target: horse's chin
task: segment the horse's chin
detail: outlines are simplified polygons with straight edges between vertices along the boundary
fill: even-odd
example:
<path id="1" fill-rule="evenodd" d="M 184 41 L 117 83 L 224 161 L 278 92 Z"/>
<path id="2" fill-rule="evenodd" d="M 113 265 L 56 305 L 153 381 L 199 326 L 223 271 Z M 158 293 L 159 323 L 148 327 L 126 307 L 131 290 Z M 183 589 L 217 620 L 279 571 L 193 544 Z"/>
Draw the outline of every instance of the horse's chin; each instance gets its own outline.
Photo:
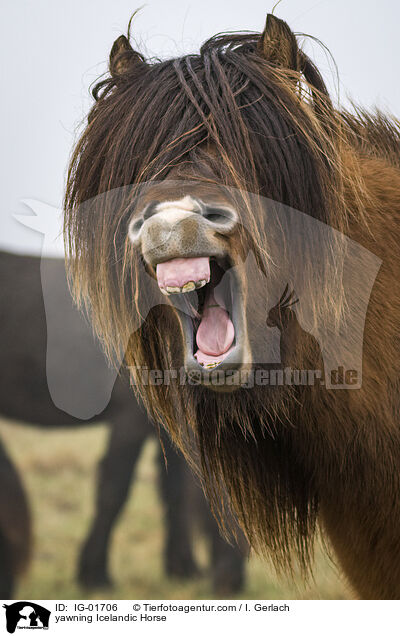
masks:
<path id="1" fill-rule="evenodd" d="M 252 358 L 248 340 L 244 288 L 243 282 L 235 270 L 234 263 L 228 258 L 209 258 L 209 275 L 206 280 L 201 279 L 201 284 L 191 291 L 183 291 L 179 293 L 175 287 L 174 292 L 169 294 L 169 298 L 178 311 L 183 338 L 183 354 L 185 370 L 192 384 L 203 385 L 215 391 L 233 391 L 245 383 L 245 375 L 240 371 L 251 366 Z M 215 334 L 219 329 L 222 334 L 223 345 Z"/>

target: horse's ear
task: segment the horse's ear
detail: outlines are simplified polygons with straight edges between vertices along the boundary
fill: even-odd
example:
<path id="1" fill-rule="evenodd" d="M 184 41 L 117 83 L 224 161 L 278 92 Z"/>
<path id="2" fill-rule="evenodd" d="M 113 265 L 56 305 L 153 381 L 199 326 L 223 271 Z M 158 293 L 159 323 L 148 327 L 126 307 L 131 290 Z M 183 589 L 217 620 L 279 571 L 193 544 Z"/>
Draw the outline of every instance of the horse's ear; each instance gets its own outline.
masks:
<path id="1" fill-rule="evenodd" d="M 298 57 L 298 47 L 296 38 L 286 22 L 276 17 L 272 14 L 268 14 L 264 31 L 262 32 L 258 46 L 258 50 L 265 59 L 274 64 L 280 67 L 298 71 L 299 62 Z"/>
<path id="2" fill-rule="evenodd" d="M 126 36 L 122 35 L 113 43 L 109 58 L 109 66 L 110 74 L 114 77 L 123 75 L 136 67 L 145 67 L 146 63 L 143 56 L 132 48 Z"/>

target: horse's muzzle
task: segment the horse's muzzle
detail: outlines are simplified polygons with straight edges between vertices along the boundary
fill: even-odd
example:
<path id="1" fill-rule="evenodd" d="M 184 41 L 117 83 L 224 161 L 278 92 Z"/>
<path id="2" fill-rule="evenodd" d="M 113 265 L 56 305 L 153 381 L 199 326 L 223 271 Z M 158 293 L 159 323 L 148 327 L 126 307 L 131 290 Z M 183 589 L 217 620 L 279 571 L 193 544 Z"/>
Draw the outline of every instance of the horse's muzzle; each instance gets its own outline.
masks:
<path id="1" fill-rule="evenodd" d="M 186 196 L 176 201 L 166 201 L 148 205 L 138 214 L 134 216 L 129 226 L 129 237 L 133 245 L 140 248 L 145 261 L 154 268 L 157 264 L 176 258 L 188 258 L 205 256 L 220 257 L 226 256 L 227 250 L 226 238 L 235 230 L 238 222 L 237 213 L 232 207 L 226 206 L 207 204 L 196 198 Z"/>

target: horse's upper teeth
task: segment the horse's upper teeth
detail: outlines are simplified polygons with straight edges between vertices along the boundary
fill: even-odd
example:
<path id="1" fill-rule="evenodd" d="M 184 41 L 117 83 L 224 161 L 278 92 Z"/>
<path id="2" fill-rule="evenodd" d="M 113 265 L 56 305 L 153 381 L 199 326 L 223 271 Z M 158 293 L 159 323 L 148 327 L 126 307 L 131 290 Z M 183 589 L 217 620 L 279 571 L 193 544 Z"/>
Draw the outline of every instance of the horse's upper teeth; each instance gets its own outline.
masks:
<path id="1" fill-rule="evenodd" d="M 184 293 L 192 291 L 195 289 L 195 283 L 192 281 L 188 281 L 190 282 L 185 283 L 181 289 L 182 292 Z"/>
<path id="2" fill-rule="evenodd" d="M 202 279 L 197 281 L 188 281 L 181 287 L 176 286 L 172 286 L 160 287 L 161 292 L 165 295 L 184 293 L 190 292 L 196 289 L 199 289 L 208 283 L 207 279 Z"/>

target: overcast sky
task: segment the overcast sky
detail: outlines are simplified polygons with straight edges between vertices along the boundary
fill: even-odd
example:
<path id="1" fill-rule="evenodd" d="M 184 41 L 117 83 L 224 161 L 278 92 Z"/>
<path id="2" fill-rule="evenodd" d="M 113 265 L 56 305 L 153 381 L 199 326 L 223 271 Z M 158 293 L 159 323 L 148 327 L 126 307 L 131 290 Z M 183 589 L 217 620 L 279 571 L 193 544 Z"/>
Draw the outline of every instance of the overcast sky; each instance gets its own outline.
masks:
<path id="1" fill-rule="evenodd" d="M 0 101 L 0 119 L 2 123 L 0 245 L 16 251 L 39 253 L 43 237 L 15 221 L 11 214 L 29 212 L 20 199 L 35 199 L 60 207 L 65 180 L 66 167 L 78 125 L 89 108 L 88 86 L 106 67 L 106 60 L 113 41 L 126 29 L 130 14 L 141 4 L 126 0 L 2 0 L 0 25 L 2 54 L 2 97 Z M 371 107 L 375 104 L 400 116 L 399 53 L 400 3 L 396 0 L 283 0 L 275 11 L 276 15 L 286 20 L 294 31 L 315 35 L 328 46 L 338 64 L 340 79 L 340 99 L 345 105 L 347 96 L 352 96 L 358 103 Z M 271 10 L 274 4 L 257 0 L 204 0 L 193 2 L 182 0 L 148 0 L 134 22 L 133 31 L 134 38 L 144 53 L 165 58 L 197 50 L 202 41 L 214 33 L 229 30 L 262 30 L 267 12 Z M 317 45 L 309 45 L 308 51 L 315 60 L 330 86 L 334 87 L 332 66 Z"/>

